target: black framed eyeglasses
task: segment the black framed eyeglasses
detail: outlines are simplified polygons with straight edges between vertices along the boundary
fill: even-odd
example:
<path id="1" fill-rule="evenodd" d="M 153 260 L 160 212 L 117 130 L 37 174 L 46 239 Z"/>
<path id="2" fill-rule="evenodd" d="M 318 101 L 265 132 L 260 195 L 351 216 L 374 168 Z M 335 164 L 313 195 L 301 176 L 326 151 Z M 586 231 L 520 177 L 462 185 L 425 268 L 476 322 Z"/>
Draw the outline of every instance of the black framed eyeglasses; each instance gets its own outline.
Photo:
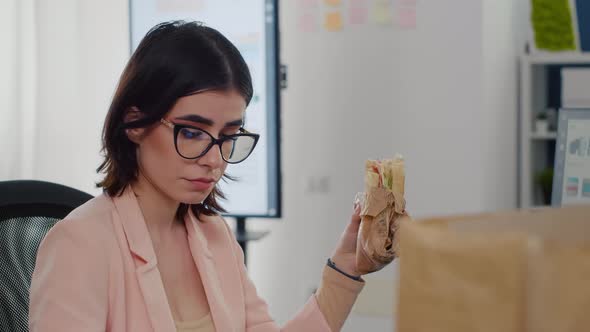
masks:
<path id="1" fill-rule="evenodd" d="M 177 153 L 182 157 L 186 159 L 196 159 L 201 157 L 207 153 L 214 145 L 218 145 L 221 153 L 222 159 L 228 163 L 232 164 L 236 164 L 241 162 L 248 158 L 253 151 L 260 137 L 258 134 L 249 132 L 241 127 L 239 133 L 230 135 L 223 135 L 218 138 L 216 138 L 206 131 L 189 125 L 177 124 L 171 122 L 165 119 L 161 119 L 161 123 L 174 130 L 174 143 Z"/>

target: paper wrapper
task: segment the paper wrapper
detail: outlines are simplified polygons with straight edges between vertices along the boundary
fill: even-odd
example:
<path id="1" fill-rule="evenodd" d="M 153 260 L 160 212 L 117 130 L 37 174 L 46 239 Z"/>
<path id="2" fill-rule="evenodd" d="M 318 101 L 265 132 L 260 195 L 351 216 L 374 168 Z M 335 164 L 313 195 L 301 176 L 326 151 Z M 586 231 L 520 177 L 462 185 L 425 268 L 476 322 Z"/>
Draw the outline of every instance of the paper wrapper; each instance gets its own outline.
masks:
<path id="1" fill-rule="evenodd" d="M 405 211 L 404 184 L 405 179 L 403 159 L 398 158 L 382 162 L 379 175 L 370 170 L 375 167 L 375 161 L 367 161 L 366 188 L 361 210 L 361 222 L 357 241 L 356 268 L 362 274 L 378 271 L 391 262 L 399 255 L 399 242 L 395 235 L 402 217 L 407 216 Z"/>

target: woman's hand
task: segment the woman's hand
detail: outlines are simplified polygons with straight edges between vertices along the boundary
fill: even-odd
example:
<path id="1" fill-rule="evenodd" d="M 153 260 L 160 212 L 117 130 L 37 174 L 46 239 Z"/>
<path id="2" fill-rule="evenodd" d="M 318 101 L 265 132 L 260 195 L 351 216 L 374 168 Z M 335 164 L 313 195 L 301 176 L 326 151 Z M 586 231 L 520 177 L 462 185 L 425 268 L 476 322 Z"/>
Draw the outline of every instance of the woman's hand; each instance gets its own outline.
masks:
<path id="1" fill-rule="evenodd" d="M 362 275 L 356 270 L 356 250 L 358 233 L 361 221 L 360 212 L 360 204 L 355 203 L 351 220 L 344 231 L 331 258 L 334 263 L 338 268 L 347 273 L 354 276 L 358 276 Z"/>

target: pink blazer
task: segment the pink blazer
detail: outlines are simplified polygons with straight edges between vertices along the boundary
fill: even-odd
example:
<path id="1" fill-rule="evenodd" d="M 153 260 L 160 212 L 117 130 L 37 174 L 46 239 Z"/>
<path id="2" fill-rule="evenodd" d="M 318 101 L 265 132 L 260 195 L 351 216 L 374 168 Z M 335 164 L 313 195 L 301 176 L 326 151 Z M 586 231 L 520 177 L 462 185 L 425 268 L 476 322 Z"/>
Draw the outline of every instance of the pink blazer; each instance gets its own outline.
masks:
<path id="1" fill-rule="evenodd" d="M 128 188 L 121 197 L 98 196 L 80 207 L 53 227 L 40 245 L 31 284 L 29 321 L 30 331 L 143 331 L 172 332 L 176 329 L 160 276 L 154 251 L 147 228 L 134 193 Z M 281 329 L 269 316 L 266 303 L 257 295 L 255 287 L 248 277 L 243 261 L 243 253 L 222 217 L 210 217 L 203 222 L 198 221 L 190 214 L 185 220 L 191 252 L 202 279 L 216 331 L 249 331 L 253 332 L 290 331 L 331 331 L 319 308 L 315 296 L 311 297 L 299 313 Z"/>

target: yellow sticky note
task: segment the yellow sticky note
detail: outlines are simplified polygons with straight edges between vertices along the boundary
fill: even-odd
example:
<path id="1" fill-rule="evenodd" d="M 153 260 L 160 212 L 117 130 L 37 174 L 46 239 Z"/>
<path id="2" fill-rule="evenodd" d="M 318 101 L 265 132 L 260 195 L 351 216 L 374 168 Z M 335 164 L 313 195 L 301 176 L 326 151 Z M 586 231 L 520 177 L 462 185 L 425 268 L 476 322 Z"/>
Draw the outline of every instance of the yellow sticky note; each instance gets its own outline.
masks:
<path id="1" fill-rule="evenodd" d="M 331 31 L 338 31 L 342 29 L 343 27 L 343 20 L 341 14 L 338 12 L 330 12 L 325 15 L 325 23 L 324 25 L 326 30 Z"/>
<path id="2" fill-rule="evenodd" d="M 340 6 L 341 4 L 341 0 L 324 0 L 324 1 L 326 5 L 335 6 Z"/>
<path id="3" fill-rule="evenodd" d="M 386 0 L 377 0 L 374 5 L 372 12 L 372 16 L 375 23 L 383 25 L 391 25 L 393 20 L 393 10 L 391 2 Z"/>

